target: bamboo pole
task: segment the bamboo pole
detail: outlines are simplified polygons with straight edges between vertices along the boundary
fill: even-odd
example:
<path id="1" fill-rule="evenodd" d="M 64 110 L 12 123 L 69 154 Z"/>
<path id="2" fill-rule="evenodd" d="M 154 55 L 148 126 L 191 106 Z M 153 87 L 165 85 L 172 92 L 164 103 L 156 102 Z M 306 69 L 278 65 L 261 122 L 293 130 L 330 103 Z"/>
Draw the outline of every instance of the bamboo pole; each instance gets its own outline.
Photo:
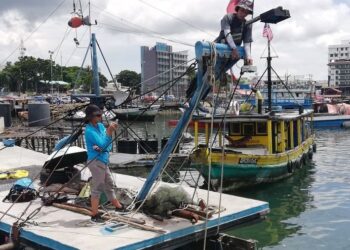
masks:
<path id="1" fill-rule="evenodd" d="M 104 215 L 102 218 L 106 220 L 115 221 L 119 222 L 124 223 L 130 226 L 138 229 L 145 230 L 161 234 L 166 232 L 165 230 L 155 227 L 147 225 L 143 225 L 133 222 L 127 218 L 123 218 L 120 216 L 114 216 Z M 91 216 L 91 211 L 85 208 L 80 208 L 65 204 L 53 203 L 53 206 L 59 208 L 78 213 L 86 215 Z"/>

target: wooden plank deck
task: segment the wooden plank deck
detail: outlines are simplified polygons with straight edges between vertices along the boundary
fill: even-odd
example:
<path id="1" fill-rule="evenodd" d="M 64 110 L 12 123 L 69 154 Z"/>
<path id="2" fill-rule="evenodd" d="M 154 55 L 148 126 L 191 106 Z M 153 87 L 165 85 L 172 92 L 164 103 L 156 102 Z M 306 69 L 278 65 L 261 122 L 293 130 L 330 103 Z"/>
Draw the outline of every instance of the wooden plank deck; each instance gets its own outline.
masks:
<path id="1" fill-rule="evenodd" d="M 145 220 L 147 224 L 164 229 L 166 233 L 160 234 L 128 227 L 112 233 L 105 230 L 104 226 L 83 227 L 80 222 L 88 221 L 90 217 L 52 207 L 43 207 L 40 213 L 32 219 L 40 225 L 31 225 L 25 226 L 21 232 L 21 237 L 36 244 L 54 249 L 127 249 L 164 248 L 170 249 L 193 241 L 202 239 L 204 234 L 205 222 L 201 221 L 193 225 L 187 220 L 175 217 L 161 222 L 152 219 L 140 213 L 136 214 L 134 218 L 141 218 Z M 221 213 L 221 219 L 215 214 L 208 222 L 209 234 L 215 233 L 216 229 L 219 224 L 223 227 L 233 226 L 245 220 L 250 220 L 258 218 L 269 210 L 269 205 L 265 202 L 243 198 L 231 195 L 223 194 L 222 199 L 222 205 L 226 210 Z M 6 159 L 6 166 L 18 166 L 18 158 L 16 157 L 19 153 L 26 157 L 22 160 L 22 164 L 32 165 L 34 163 L 44 162 L 47 156 L 29 150 L 18 148 L 11 148 L 0 151 L 0 159 Z M 144 183 L 144 179 L 130 176 L 117 174 L 115 178 L 118 187 L 128 188 L 135 190 L 139 190 Z M 7 215 L 0 223 L 0 230 L 9 233 L 10 227 L 16 220 Z M 10 214 L 15 216 L 19 216 L 27 205 L 27 203 L 18 203 L 12 208 Z M 219 193 L 210 192 L 210 205 L 219 205 Z M 28 211 L 27 215 L 42 204 L 40 200 L 35 200 Z M 197 194 L 199 198 L 206 200 L 207 190 L 198 190 Z M 0 212 L 4 212 L 12 204 L 0 202 Z M 192 194 L 194 189 L 190 187 L 184 187 L 189 194 Z M 1 201 L 8 191 L 0 192 L 0 199 Z M 90 173 L 85 172 L 85 177 Z M 171 185 L 163 183 L 160 185 Z"/>

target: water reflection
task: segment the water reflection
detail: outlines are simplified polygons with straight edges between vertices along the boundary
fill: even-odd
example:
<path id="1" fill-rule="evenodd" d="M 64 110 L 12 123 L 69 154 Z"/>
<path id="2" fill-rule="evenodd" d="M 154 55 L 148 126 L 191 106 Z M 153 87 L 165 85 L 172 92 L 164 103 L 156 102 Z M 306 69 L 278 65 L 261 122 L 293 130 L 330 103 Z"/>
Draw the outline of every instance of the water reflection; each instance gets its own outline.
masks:
<path id="1" fill-rule="evenodd" d="M 289 218 L 298 217 L 301 213 L 310 208 L 312 208 L 313 197 L 310 191 L 311 184 L 315 181 L 314 177 L 315 171 L 314 163 L 310 166 L 299 170 L 291 177 L 276 183 L 257 186 L 253 188 L 232 192 L 232 194 L 249 198 L 261 200 L 269 202 L 271 211 L 266 220 L 257 224 L 243 227 L 239 229 L 226 231 L 227 233 L 244 238 L 252 238 L 259 241 L 258 247 L 278 245 L 284 238 L 301 232 L 301 225 L 286 222 Z"/>

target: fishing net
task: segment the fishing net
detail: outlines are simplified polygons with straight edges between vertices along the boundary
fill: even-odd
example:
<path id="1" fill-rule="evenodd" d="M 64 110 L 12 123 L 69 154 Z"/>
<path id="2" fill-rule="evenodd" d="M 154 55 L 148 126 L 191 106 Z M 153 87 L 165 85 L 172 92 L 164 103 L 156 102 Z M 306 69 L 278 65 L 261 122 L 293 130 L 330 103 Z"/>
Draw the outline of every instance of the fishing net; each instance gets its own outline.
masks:
<path id="1" fill-rule="evenodd" d="M 187 203 L 185 204 L 191 203 L 191 199 L 188 193 L 181 187 L 160 186 L 151 196 L 145 203 L 144 210 L 150 213 L 162 216 L 166 216 L 172 211 L 179 208 L 182 204 Z"/>

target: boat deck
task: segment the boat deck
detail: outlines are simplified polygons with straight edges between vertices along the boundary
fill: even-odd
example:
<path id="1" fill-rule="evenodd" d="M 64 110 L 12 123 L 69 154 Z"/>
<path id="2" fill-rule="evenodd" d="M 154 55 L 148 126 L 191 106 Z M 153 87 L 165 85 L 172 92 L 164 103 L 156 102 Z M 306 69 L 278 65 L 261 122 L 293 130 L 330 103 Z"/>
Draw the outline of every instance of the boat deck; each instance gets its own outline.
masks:
<path id="1" fill-rule="evenodd" d="M 26 240 L 34 244 L 54 249 L 128 249 L 163 248 L 171 249 L 203 238 L 205 227 L 205 221 L 200 221 L 194 225 L 187 220 L 175 217 L 161 222 L 150 218 L 140 213 L 134 215 L 135 218 L 145 219 L 146 224 L 165 230 L 165 233 L 161 234 L 129 227 L 124 228 L 112 233 L 107 231 L 103 225 L 88 227 L 81 224 L 89 220 L 90 217 L 53 207 L 43 207 L 40 213 L 36 215 L 33 219 L 38 225 L 27 224 L 21 232 L 21 237 Z M 222 206 L 226 209 L 221 213 L 221 217 L 214 215 L 208 222 L 208 235 L 212 235 L 216 234 L 217 226 L 220 225 L 221 229 L 234 226 L 239 224 L 257 219 L 269 211 L 269 205 L 265 202 L 243 198 L 231 195 L 223 194 L 222 199 Z M 21 148 L 15 147 L 0 151 L 0 157 L 1 167 L 26 169 L 26 167 L 34 165 L 42 165 L 48 156 Z M 139 190 L 145 179 L 117 174 L 115 178 L 118 187 L 127 188 L 135 190 Z M 16 220 L 10 216 L 6 216 L 0 223 L 0 230 L 9 233 L 12 225 Z M 9 214 L 13 216 L 19 216 L 23 211 L 28 203 L 18 203 L 11 209 Z M 220 197 L 219 193 L 210 192 L 210 205 L 218 205 Z M 35 200 L 30 208 L 27 212 L 25 217 L 35 209 L 41 205 L 41 200 Z M 207 191 L 198 189 L 196 197 L 206 200 Z M 12 204 L 0 202 L 0 214 L 5 211 Z M 194 193 L 194 189 L 190 187 L 183 187 L 190 194 Z M 8 191 L 0 192 L 0 199 L 1 201 Z M 161 185 L 169 185 L 162 182 Z M 19 155 L 21 155 L 21 159 L 19 162 Z"/>

